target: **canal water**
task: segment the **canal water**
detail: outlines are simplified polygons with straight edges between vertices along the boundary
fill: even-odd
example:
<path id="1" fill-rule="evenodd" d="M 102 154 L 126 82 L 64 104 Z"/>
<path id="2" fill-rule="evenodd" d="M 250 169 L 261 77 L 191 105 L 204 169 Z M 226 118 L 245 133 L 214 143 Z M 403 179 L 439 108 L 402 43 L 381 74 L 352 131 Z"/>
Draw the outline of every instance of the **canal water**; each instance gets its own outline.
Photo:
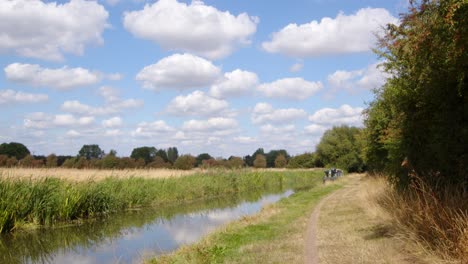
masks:
<path id="1" fill-rule="evenodd" d="M 18 232 L 0 236 L 0 263 L 64 263 L 68 264 L 81 263 L 141 263 L 143 259 L 148 258 L 172 251 L 183 245 L 194 243 L 218 227 L 227 223 L 259 212 L 264 205 L 276 202 L 280 199 L 293 194 L 292 190 L 270 193 L 252 193 L 245 197 L 231 196 L 200 202 L 163 208 L 147 208 L 143 210 L 127 211 L 123 213 L 115 214 L 105 218 L 88 221 L 80 225 L 67 226 L 56 228 L 47 228 L 31 231 Z"/>

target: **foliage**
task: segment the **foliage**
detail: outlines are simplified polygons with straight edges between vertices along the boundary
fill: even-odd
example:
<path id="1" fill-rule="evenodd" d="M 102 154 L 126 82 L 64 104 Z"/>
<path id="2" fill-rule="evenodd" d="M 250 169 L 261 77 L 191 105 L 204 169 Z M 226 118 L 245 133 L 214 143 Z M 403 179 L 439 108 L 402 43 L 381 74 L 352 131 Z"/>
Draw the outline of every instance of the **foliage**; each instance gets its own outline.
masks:
<path id="1" fill-rule="evenodd" d="M 78 157 L 83 157 L 88 160 L 95 158 L 96 159 L 101 159 L 104 155 L 105 154 L 103 150 L 102 151 L 98 144 L 93 144 L 89 145 L 83 145 L 81 149 L 79 150 Z"/>
<path id="2" fill-rule="evenodd" d="M 244 160 L 242 158 L 234 156 L 232 156 L 227 160 L 226 165 L 227 168 L 236 169 L 240 168 L 244 166 Z"/>
<path id="3" fill-rule="evenodd" d="M 316 157 L 315 156 L 313 153 L 305 153 L 303 154 L 297 155 L 291 158 L 288 163 L 287 168 L 311 168 L 316 167 L 315 164 Z"/>
<path id="4" fill-rule="evenodd" d="M 267 164 L 267 162 L 265 156 L 261 154 L 257 154 L 255 157 L 255 159 L 253 163 L 254 167 L 257 168 L 266 168 Z"/>
<path id="5" fill-rule="evenodd" d="M 156 148 L 152 147 L 145 146 L 143 147 L 134 148 L 131 153 L 130 157 L 136 160 L 139 159 L 143 159 L 145 163 L 146 164 L 147 164 L 154 160 L 155 157 L 157 152 Z"/>
<path id="6" fill-rule="evenodd" d="M 168 156 L 166 150 L 162 149 L 159 149 L 158 151 L 157 149 L 156 156 L 157 157 L 163 158 L 161 159 L 165 162 L 168 162 Z"/>
<path id="7" fill-rule="evenodd" d="M 361 129 L 355 127 L 343 126 L 338 126 L 326 131 L 317 146 L 317 153 L 316 151 L 317 158 L 320 162 L 328 166 L 332 166 L 344 169 L 350 172 L 361 172 L 365 170 L 365 165 L 362 156 L 363 156 L 362 152 L 364 147 L 364 143 L 360 134 L 363 133 Z"/>
<path id="8" fill-rule="evenodd" d="M 33 164 L 34 158 L 32 155 L 28 155 L 26 156 L 18 162 L 21 167 L 25 167 L 25 168 L 29 167 L 33 167 Z"/>
<path id="9" fill-rule="evenodd" d="M 207 153 L 201 153 L 203 154 L 199 154 L 196 158 L 196 166 L 198 167 L 203 164 L 204 159 L 205 160 L 209 160 L 214 158 L 213 157 Z"/>
<path id="10" fill-rule="evenodd" d="M 171 164 L 170 163 L 165 161 L 162 157 L 158 156 L 156 156 L 152 162 L 147 165 L 147 167 L 152 168 L 170 168 L 171 166 Z"/>
<path id="11" fill-rule="evenodd" d="M 285 157 L 286 161 L 287 163 L 287 161 L 290 157 L 286 150 L 282 149 L 280 150 L 271 150 L 265 155 L 267 163 L 267 167 L 270 168 L 277 167 L 275 166 L 275 162 L 276 158 L 280 155 L 282 155 Z"/>
<path id="12" fill-rule="evenodd" d="M 281 154 L 279 154 L 276 158 L 274 162 L 276 168 L 285 168 L 287 164 L 287 160 L 285 156 Z"/>
<path id="13" fill-rule="evenodd" d="M 175 147 L 169 147 L 167 150 L 168 161 L 172 163 L 173 164 L 174 164 L 176 160 L 177 160 L 179 156 L 178 149 Z"/>
<path id="14" fill-rule="evenodd" d="M 421 177 L 431 186 L 443 189 L 445 185 L 468 185 L 467 171 L 468 157 L 468 98 L 467 94 L 468 76 L 468 53 L 465 48 L 468 41 L 468 2 L 459 0 L 432 1 L 425 0 L 413 3 L 407 14 L 402 15 L 401 25 L 388 25 L 385 36 L 381 38 L 379 54 L 384 58 L 383 69 L 391 75 L 384 86 L 376 91 L 376 100 L 368 107 L 366 121 L 368 142 L 367 155 L 370 168 L 378 172 L 385 171 L 391 176 L 392 181 L 402 187 L 408 186 L 411 181 L 408 172 L 413 172 Z M 400 166 L 404 160 L 407 165 L 405 169 Z"/>
<path id="15" fill-rule="evenodd" d="M 196 160 L 193 156 L 189 155 L 183 155 L 179 157 L 178 157 L 176 161 L 174 163 L 174 167 L 177 169 L 185 170 L 189 170 L 193 168 L 195 164 Z"/>
<path id="16" fill-rule="evenodd" d="M 0 146 L 0 155 L 6 155 L 9 157 L 14 157 L 18 160 L 22 159 L 28 155 L 30 154 L 30 152 L 25 145 L 15 142 L 12 142 L 8 143 L 2 143 Z"/>
<path id="17" fill-rule="evenodd" d="M 58 159 L 56 155 L 52 153 L 53 154 L 48 155 L 46 161 L 46 167 L 51 168 L 57 167 L 58 165 Z"/>

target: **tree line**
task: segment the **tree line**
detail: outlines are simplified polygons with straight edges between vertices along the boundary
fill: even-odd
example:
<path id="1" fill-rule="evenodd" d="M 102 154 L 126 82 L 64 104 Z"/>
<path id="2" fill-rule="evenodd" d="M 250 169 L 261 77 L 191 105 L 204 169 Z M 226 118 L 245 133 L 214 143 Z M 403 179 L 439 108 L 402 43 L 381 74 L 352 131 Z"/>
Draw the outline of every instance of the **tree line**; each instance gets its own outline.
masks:
<path id="1" fill-rule="evenodd" d="M 228 158 L 216 158 L 207 153 L 202 153 L 196 156 L 188 154 L 180 155 L 176 146 L 165 149 L 156 149 L 155 147 L 145 146 L 134 148 L 129 157 L 118 157 L 116 150 L 111 150 L 107 153 L 96 144 L 83 145 L 76 156 L 64 156 L 52 154 L 46 156 L 32 155 L 26 146 L 20 143 L 13 142 L 0 144 L 0 167 L 43 167 L 52 168 L 56 167 L 71 168 L 119 169 L 138 168 L 155 168 L 182 169 L 187 170 L 195 167 L 204 168 L 240 168 L 244 167 L 267 168 L 309 168 L 329 166 L 339 167 L 349 171 L 362 171 L 366 168 L 361 157 L 360 147 L 355 145 L 359 141 L 362 129 L 354 127 L 342 126 L 333 128 L 325 133 L 315 153 L 311 152 L 292 156 L 284 149 L 266 151 L 260 147 L 253 153 L 244 157 L 232 156 Z"/>

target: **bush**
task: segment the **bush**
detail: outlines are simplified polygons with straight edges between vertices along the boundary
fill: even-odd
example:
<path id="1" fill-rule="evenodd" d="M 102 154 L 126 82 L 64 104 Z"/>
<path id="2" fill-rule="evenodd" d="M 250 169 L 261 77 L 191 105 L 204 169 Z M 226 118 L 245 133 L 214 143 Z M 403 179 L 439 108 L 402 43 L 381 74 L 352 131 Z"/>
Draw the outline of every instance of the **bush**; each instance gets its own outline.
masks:
<path id="1" fill-rule="evenodd" d="M 174 164 L 174 168 L 184 170 L 189 170 L 193 168 L 196 162 L 196 158 L 190 155 L 183 155 L 179 157 L 178 157 Z"/>
<path id="2" fill-rule="evenodd" d="M 255 159 L 253 163 L 254 167 L 257 168 L 266 168 L 267 164 L 266 158 L 265 156 L 261 154 L 257 154 L 255 157 Z"/>
<path id="3" fill-rule="evenodd" d="M 281 154 L 277 156 L 275 160 L 275 167 L 278 168 L 285 168 L 287 164 L 287 161 L 285 156 Z"/>

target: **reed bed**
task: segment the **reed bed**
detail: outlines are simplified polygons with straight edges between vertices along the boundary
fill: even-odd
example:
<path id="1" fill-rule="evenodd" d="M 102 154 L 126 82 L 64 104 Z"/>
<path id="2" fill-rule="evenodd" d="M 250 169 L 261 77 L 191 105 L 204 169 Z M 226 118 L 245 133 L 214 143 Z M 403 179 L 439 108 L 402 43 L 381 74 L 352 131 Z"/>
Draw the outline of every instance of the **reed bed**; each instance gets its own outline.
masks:
<path id="1" fill-rule="evenodd" d="M 96 181 L 102 180 L 110 177 L 115 178 L 127 179 L 133 177 L 137 177 L 149 179 L 170 178 L 192 175 L 200 171 L 196 170 L 189 170 L 191 171 L 164 169 L 137 169 L 115 170 L 82 169 L 60 168 L 0 168 L 0 178 L 21 179 L 35 179 L 55 178 L 64 180 L 79 181 L 87 181 L 91 180 Z"/>
<path id="2" fill-rule="evenodd" d="M 10 232 L 27 226 L 50 225 L 58 223 L 88 218 L 132 208 L 147 206 L 160 206 L 187 202 L 199 199 L 205 199 L 222 196 L 227 194 L 246 193 L 256 190 L 274 187 L 291 188 L 301 188 L 312 187 L 320 176 L 320 174 L 307 171 L 274 172 L 240 170 L 219 172 L 213 171 L 195 174 L 190 177 L 151 178 L 137 177 L 130 177 L 126 178 L 108 177 L 100 180 L 70 181 L 54 177 L 32 178 L 20 178 L 4 177 L 0 178 L 0 233 Z"/>

